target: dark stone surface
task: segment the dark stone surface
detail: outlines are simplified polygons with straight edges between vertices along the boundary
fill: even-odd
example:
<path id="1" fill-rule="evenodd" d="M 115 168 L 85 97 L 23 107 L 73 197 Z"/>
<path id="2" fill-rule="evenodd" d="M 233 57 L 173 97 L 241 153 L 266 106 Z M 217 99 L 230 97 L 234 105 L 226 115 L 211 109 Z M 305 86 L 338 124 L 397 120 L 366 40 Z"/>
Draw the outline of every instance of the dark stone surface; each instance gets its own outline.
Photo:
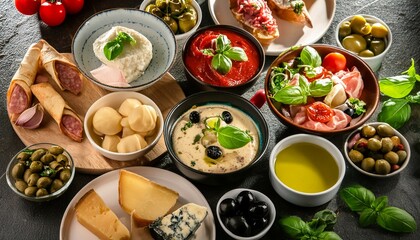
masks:
<path id="1" fill-rule="evenodd" d="M 10 158 L 24 146 L 13 130 L 7 116 L 6 105 L 6 93 L 10 81 L 20 61 L 30 44 L 44 38 L 60 52 L 70 52 L 72 38 L 79 25 L 93 13 L 109 8 L 124 7 L 135 7 L 140 5 L 141 0 L 112 1 L 108 0 L 97 1 L 86 0 L 84 9 L 77 15 L 69 16 L 61 26 L 51 28 L 40 22 L 37 15 L 24 16 L 17 12 L 12 1 L 3 1 L 0 7 L 0 78 L 1 82 L 0 113 L 0 214 L 2 225 L 0 232 L 0 239 L 58 239 L 61 220 L 66 207 L 73 197 L 83 186 L 96 177 L 78 173 L 68 191 L 58 199 L 45 203 L 33 203 L 20 198 L 11 191 L 7 185 L 4 173 Z M 409 67 L 411 57 L 417 62 L 417 69 L 420 69 L 418 62 L 420 58 L 420 2 L 416 0 L 406 0 L 396 1 L 388 0 L 378 1 L 361 0 L 357 1 L 337 1 L 336 13 L 332 25 L 318 43 L 335 44 L 334 30 L 340 20 L 351 14 L 360 13 L 378 16 L 389 25 L 393 33 L 393 45 L 377 75 L 381 77 L 397 75 Z M 410 234 L 396 234 L 387 232 L 377 227 L 362 228 L 358 226 L 357 215 L 351 212 L 337 196 L 331 202 L 315 208 L 303 208 L 292 205 L 278 196 L 270 185 L 268 177 L 268 154 L 263 161 L 253 168 L 248 177 L 238 183 L 215 187 L 211 187 L 200 184 L 195 184 L 207 198 L 214 214 L 217 201 L 224 192 L 237 187 L 244 187 L 256 189 L 268 195 L 275 203 L 277 211 L 276 222 L 264 239 L 286 239 L 277 222 L 280 217 L 296 215 L 308 221 L 316 211 L 328 208 L 338 212 L 338 221 L 334 229 L 343 239 L 420 239 L 420 230 Z M 405 171 L 398 176 L 387 179 L 375 179 L 366 177 L 348 166 L 345 179 L 342 186 L 358 183 L 370 188 L 377 196 L 388 195 L 390 204 L 404 209 L 413 215 L 417 223 L 420 224 L 420 153 L 419 126 L 420 106 L 412 104 L 412 119 L 400 130 L 409 140 L 412 151 L 411 162 Z M 265 105 L 261 110 L 268 121 L 271 130 L 270 149 L 281 139 L 297 132 L 280 124 Z M 171 72 L 179 82 L 187 95 L 193 92 L 186 83 L 182 70 L 182 63 L 178 54 L 176 63 Z M 155 165 L 179 173 L 166 155 Z M 207 1 L 201 4 L 203 12 L 203 25 L 213 24 L 208 11 Z M 346 135 L 329 138 L 341 150 Z M 243 96 L 249 99 L 257 89 L 262 88 L 262 75 L 261 80 Z M 228 239 L 227 235 L 222 231 L 216 220 L 217 232 L 217 239 Z M 266 69 L 274 58 L 267 57 Z M 379 108 L 370 121 L 375 121 Z M 179 42 L 180 51 L 183 42 Z M 420 90 L 420 86 L 416 86 L 416 91 Z"/>

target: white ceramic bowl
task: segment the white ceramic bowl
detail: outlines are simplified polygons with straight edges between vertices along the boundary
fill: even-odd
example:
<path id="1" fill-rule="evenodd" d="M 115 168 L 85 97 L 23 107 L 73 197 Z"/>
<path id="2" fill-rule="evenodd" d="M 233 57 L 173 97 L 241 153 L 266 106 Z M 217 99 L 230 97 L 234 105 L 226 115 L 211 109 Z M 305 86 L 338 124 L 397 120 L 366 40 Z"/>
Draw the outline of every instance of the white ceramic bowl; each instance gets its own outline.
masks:
<path id="1" fill-rule="evenodd" d="M 275 145 L 271 153 L 269 160 L 269 175 L 270 181 L 274 189 L 281 197 L 289 202 L 299 206 L 310 207 L 318 206 L 328 202 L 337 194 L 345 174 L 346 168 L 345 161 L 339 149 L 334 144 L 322 137 L 308 134 L 296 134 L 285 138 Z M 335 184 L 328 189 L 321 192 L 313 193 L 307 193 L 295 190 L 289 187 L 285 184 L 276 176 L 275 167 L 276 157 L 280 151 L 296 143 L 302 143 L 302 142 L 314 144 L 323 148 L 328 151 L 336 162 L 338 167 L 338 178 Z"/>
<path id="2" fill-rule="evenodd" d="M 197 22 L 195 26 L 189 31 L 181 34 L 175 34 L 176 41 L 177 40 L 183 40 L 187 38 L 193 33 L 197 30 L 201 23 L 202 19 L 202 13 L 200 5 L 195 1 L 197 0 L 191 0 L 191 3 L 192 5 L 195 9 L 197 13 Z M 148 5 L 155 2 L 155 0 L 143 0 L 139 8 L 141 10 L 145 10 Z"/>
<path id="3" fill-rule="evenodd" d="M 358 165 L 353 162 L 349 157 L 349 152 L 350 148 L 349 143 L 354 136 L 363 128 L 363 126 L 368 125 L 372 126 L 376 128 L 380 125 L 383 124 L 389 125 L 389 124 L 382 122 L 371 122 L 373 123 L 368 123 L 351 132 L 346 139 L 344 146 L 344 154 L 346 158 L 350 165 L 354 167 L 355 169 L 363 174 L 373 177 L 380 178 L 385 178 L 393 176 L 398 174 L 404 170 L 407 166 L 410 160 L 411 156 L 411 152 L 409 143 L 405 137 L 399 132 L 395 129 L 393 127 L 394 133 L 394 134 L 400 138 L 401 142 L 404 146 L 407 156 L 405 160 L 397 170 L 393 171 L 388 174 L 384 175 L 368 172 L 364 170 Z"/>
<path id="4" fill-rule="evenodd" d="M 216 215 L 219 222 L 223 230 L 231 237 L 238 240 L 256 240 L 262 238 L 269 230 L 273 224 L 276 217 L 276 210 L 274 205 L 270 198 L 267 197 L 267 196 L 260 192 L 252 189 L 241 188 L 237 188 L 229 191 L 224 194 L 219 200 L 216 207 Z M 266 202 L 269 208 L 269 220 L 267 226 L 259 233 L 253 236 L 247 237 L 242 237 L 235 234 L 230 231 L 224 224 L 220 215 L 220 210 L 219 212 L 221 202 L 225 199 L 227 198 L 231 198 L 235 199 L 238 194 L 243 191 L 250 191 L 258 201 L 262 201 Z"/>
<path id="5" fill-rule="evenodd" d="M 151 150 L 158 142 L 162 134 L 163 130 L 163 116 L 159 108 L 153 100 L 142 94 L 137 92 L 114 92 L 106 95 L 100 98 L 91 105 L 88 110 L 85 116 L 84 121 L 84 130 L 89 141 L 94 148 L 104 156 L 110 159 L 120 161 L 127 161 L 136 159 L 143 156 Z M 93 129 L 92 122 L 93 117 L 95 113 L 99 108 L 107 106 L 113 108 L 117 110 L 122 103 L 126 98 L 132 98 L 140 100 L 144 104 L 152 106 L 156 111 L 158 119 L 156 128 L 152 136 L 148 140 L 149 145 L 147 147 L 137 151 L 128 153 L 123 153 L 113 152 L 105 149 L 100 146 L 101 140 L 99 136 L 95 134 Z"/>
<path id="6" fill-rule="evenodd" d="M 374 72 L 378 71 L 381 65 L 384 58 L 391 47 L 392 43 L 392 35 L 390 27 L 384 22 L 380 19 L 374 16 L 370 15 L 361 14 L 366 20 L 367 22 L 371 24 L 379 22 L 380 23 L 385 26 L 388 30 L 388 34 L 385 40 L 386 47 L 384 51 L 380 54 L 372 57 L 359 57 L 363 60 L 369 65 Z M 336 42 L 338 46 L 344 49 L 344 48 L 341 43 L 339 36 L 339 29 L 341 25 L 344 21 L 349 21 L 355 16 L 353 15 L 343 19 L 337 26 L 335 32 L 335 36 Z"/>
<path id="7" fill-rule="evenodd" d="M 80 26 L 75 35 L 72 42 L 72 53 L 77 66 L 85 77 L 89 79 L 101 87 L 110 91 L 138 91 L 151 85 L 160 79 L 167 73 L 174 63 L 176 58 L 177 43 L 174 35 L 168 25 L 162 20 L 156 16 L 147 12 L 135 9 L 125 9 L 122 8 L 106 10 L 98 13 L 90 17 Z M 153 50 L 153 57 L 144 74 L 137 79 L 131 82 L 129 87 L 118 87 L 105 84 L 95 79 L 89 71 L 97 68 L 102 64 L 93 51 L 93 42 L 101 35 L 115 26 L 122 26 L 133 29 L 144 35 L 152 44 Z"/>

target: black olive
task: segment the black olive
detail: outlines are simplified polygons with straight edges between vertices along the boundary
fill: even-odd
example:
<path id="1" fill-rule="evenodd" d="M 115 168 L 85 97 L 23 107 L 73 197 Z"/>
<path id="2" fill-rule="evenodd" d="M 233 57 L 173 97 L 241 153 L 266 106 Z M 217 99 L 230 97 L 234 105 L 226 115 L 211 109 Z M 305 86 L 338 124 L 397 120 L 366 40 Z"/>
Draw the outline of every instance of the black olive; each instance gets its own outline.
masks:
<path id="1" fill-rule="evenodd" d="M 189 116 L 189 120 L 193 123 L 198 123 L 200 120 L 200 113 L 197 111 L 192 111 Z"/>
<path id="2" fill-rule="evenodd" d="M 359 115 L 355 114 L 355 110 L 353 108 L 349 108 L 345 110 L 344 113 L 348 115 L 353 118 L 359 117 L 357 116 Z"/>
<path id="3" fill-rule="evenodd" d="M 237 235 L 246 237 L 251 235 L 251 230 L 250 226 L 246 220 L 243 216 L 235 216 L 227 218 L 226 223 L 226 227 L 233 233 Z"/>
<path id="4" fill-rule="evenodd" d="M 235 215 L 238 211 L 238 205 L 235 199 L 229 198 L 225 198 L 220 204 L 220 214 L 223 216 L 231 216 Z"/>
<path id="5" fill-rule="evenodd" d="M 240 209 L 244 211 L 246 211 L 250 208 L 251 204 L 255 201 L 255 198 L 253 194 L 249 191 L 245 190 L 245 191 L 240 192 L 237 196 L 236 200 L 238 203 Z"/>
<path id="6" fill-rule="evenodd" d="M 268 217 L 262 217 L 264 218 L 251 219 L 247 220 L 250 226 L 252 235 L 255 235 L 259 233 L 267 226 L 269 221 Z"/>
<path id="7" fill-rule="evenodd" d="M 222 113 L 222 117 L 224 121 L 228 124 L 232 122 L 233 120 L 233 118 L 230 112 L 228 111 L 223 111 Z"/>
<path id="8" fill-rule="evenodd" d="M 269 208 L 266 202 L 260 201 L 253 203 L 249 208 L 247 212 L 247 215 L 252 218 L 261 218 L 265 217 L 268 213 Z"/>
<path id="9" fill-rule="evenodd" d="M 222 150 L 217 146 L 208 146 L 206 150 L 206 154 L 209 158 L 216 159 L 220 158 L 222 155 Z"/>

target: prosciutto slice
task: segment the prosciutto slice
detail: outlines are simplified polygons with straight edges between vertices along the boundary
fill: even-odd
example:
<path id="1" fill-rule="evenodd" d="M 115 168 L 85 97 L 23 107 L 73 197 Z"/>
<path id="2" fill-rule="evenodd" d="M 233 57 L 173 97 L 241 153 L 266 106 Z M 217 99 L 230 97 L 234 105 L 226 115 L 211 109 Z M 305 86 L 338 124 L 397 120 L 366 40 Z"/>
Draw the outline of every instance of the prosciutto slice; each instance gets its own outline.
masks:
<path id="1" fill-rule="evenodd" d="M 91 71 L 91 73 L 96 80 L 107 85 L 119 87 L 126 87 L 130 86 L 126 81 L 122 73 L 119 69 L 103 64 L 101 66 Z"/>
<path id="2" fill-rule="evenodd" d="M 338 78 L 339 79 L 334 79 L 339 83 L 343 85 L 346 92 L 349 96 L 349 97 L 358 98 L 361 96 L 364 86 L 363 80 L 361 74 L 356 67 L 352 67 L 351 71 L 343 71 L 345 70 L 340 71 L 335 74 Z"/>

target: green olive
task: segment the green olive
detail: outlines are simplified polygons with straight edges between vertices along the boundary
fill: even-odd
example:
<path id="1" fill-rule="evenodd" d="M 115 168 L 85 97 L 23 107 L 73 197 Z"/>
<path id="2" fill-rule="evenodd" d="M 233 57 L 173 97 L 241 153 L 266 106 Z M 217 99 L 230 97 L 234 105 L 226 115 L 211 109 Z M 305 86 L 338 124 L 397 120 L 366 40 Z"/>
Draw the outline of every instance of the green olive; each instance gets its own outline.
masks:
<path id="1" fill-rule="evenodd" d="M 361 131 L 361 135 L 364 137 L 372 137 L 376 134 L 376 130 L 373 126 L 367 125 L 366 125 L 362 127 Z"/>
<path id="2" fill-rule="evenodd" d="M 388 29 L 383 24 L 379 23 L 373 23 L 372 26 L 371 33 L 373 37 L 378 38 L 385 38 L 388 34 Z"/>
<path id="3" fill-rule="evenodd" d="M 51 169 L 58 170 L 63 167 L 62 166 L 62 165 L 56 161 L 53 161 L 49 163 L 49 166 Z"/>
<path id="4" fill-rule="evenodd" d="M 387 137 L 385 137 L 381 139 L 382 146 L 381 151 L 384 153 L 390 152 L 393 148 L 394 146 L 392 141 L 391 138 Z"/>
<path id="5" fill-rule="evenodd" d="M 375 170 L 377 174 L 385 175 L 391 172 L 391 166 L 389 162 L 383 159 L 378 159 L 380 160 L 376 160 L 375 165 Z"/>
<path id="6" fill-rule="evenodd" d="M 43 167 L 43 165 L 41 161 L 32 161 L 29 167 L 33 172 L 38 172 L 42 171 Z"/>
<path id="7" fill-rule="evenodd" d="M 366 49 L 367 45 L 366 41 L 361 35 L 357 34 L 352 34 L 347 36 L 343 39 L 342 44 L 344 48 L 355 53 L 358 53 Z"/>
<path id="8" fill-rule="evenodd" d="M 169 16 L 164 16 L 163 19 L 169 26 L 174 33 L 177 33 L 178 29 L 178 24 L 174 19 Z"/>
<path id="9" fill-rule="evenodd" d="M 66 182 L 70 179 L 71 175 L 71 171 L 68 169 L 64 169 L 61 171 L 60 172 L 59 178 L 64 182 Z"/>
<path id="10" fill-rule="evenodd" d="M 371 51 L 372 50 L 366 49 L 358 53 L 358 56 L 363 57 L 372 57 L 376 55 Z"/>
<path id="11" fill-rule="evenodd" d="M 24 194 L 27 196 L 35 196 L 38 189 L 36 186 L 31 186 L 27 187 L 24 191 Z"/>
<path id="12" fill-rule="evenodd" d="M 149 4 L 145 9 L 145 11 L 149 12 L 161 18 L 164 16 L 164 12 L 158 7 L 154 4 Z"/>
<path id="13" fill-rule="evenodd" d="M 342 38 L 343 38 L 351 34 L 351 32 L 350 21 L 345 21 L 340 25 L 339 30 L 339 37 Z"/>
<path id="14" fill-rule="evenodd" d="M 155 2 L 156 6 L 162 10 L 162 11 L 167 12 L 167 8 L 168 6 L 169 0 L 156 0 Z"/>
<path id="15" fill-rule="evenodd" d="M 169 11 L 172 17 L 173 16 L 179 16 L 185 9 L 186 5 L 185 5 L 183 0 L 170 0 L 169 3 Z"/>
<path id="16" fill-rule="evenodd" d="M 14 165 L 11 172 L 11 176 L 16 180 L 18 179 L 22 179 L 23 177 L 24 171 L 25 173 L 25 168 L 23 164 L 19 163 L 18 163 Z"/>
<path id="17" fill-rule="evenodd" d="M 362 160 L 361 167 L 362 169 L 368 172 L 372 172 L 375 166 L 375 160 L 373 158 L 367 157 L 369 158 L 365 158 Z"/>
<path id="18" fill-rule="evenodd" d="M 382 138 L 382 137 L 377 134 L 372 137 L 373 138 L 374 138 L 380 141 Z"/>
<path id="19" fill-rule="evenodd" d="M 398 163 L 400 165 L 406 160 L 407 156 L 407 152 L 404 150 L 399 150 L 396 152 L 399 158 Z"/>
<path id="20" fill-rule="evenodd" d="M 15 186 L 18 191 L 24 193 L 25 190 L 28 186 L 26 182 L 22 180 L 18 180 L 15 182 Z"/>
<path id="21" fill-rule="evenodd" d="M 51 184 L 53 180 L 51 178 L 47 177 L 40 177 L 37 182 L 36 184 L 38 188 L 46 188 L 51 185 Z"/>
<path id="22" fill-rule="evenodd" d="M 382 124 L 377 127 L 378 134 L 382 137 L 392 137 L 394 134 L 394 132 L 393 128 L 388 125 L 384 124 Z"/>
<path id="23" fill-rule="evenodd" d="M 384 156 L 381 152 L 373 151 L 369 151 L 367 155 L 367 156 L 372 158 L 376 160 L 381 159 L 385 158 L 384 157 Z"/>
<path id="24" fill-rule="evenodd" d="M 392 151 L 387 152 L 384 156 L 384 159 L 388 161 L 391 165 L 394 165 L 398 163 L 399 162 L 399 158 L 398 154 Z"/>
<path id="25" fill-rule="evenodd" d="M 32 173 L 29 177 L 27 181 L 28 186 L 33 186 L 37 185 L 37 183 L 40 177 L 38 173 Z"/>
<path id="26" fill-rule="evenodd" d="M 40 161 L 44 164 L 48 165 L 51 161 L 55 160 L 55 156 L 54 155 L 50 153 L 47 153 L 41 157 Z"/>
<path id="27" fill-rule="evenodd" d="M 56 160 L 57 162 L 63 165 L 66 165 L 68 163 L 68 159 L 67 156 L 66 156 L 63 154 L 59 154 L 58 156 L 57 154 Z"/>
<path id="28" fill-rule="evenodd" d="M 25 161 L 29 159 L 31 155 L 25 152 L 20 152 L 17 157 L 17 160 L 20 161 Z"/>
<path id="29" fill-rule="evenodd" d="M 356 150 L 352 149 L 348 154 L 349 157 L 352 162 L 357 163 L 361 162 L 362 161 L 364 157 L 362 153 Z"/>
<path id="30" fill-rule="evenodd" d="M 369 48 L 375 55 L 375 56 L 380 54 L 384 51 L 386 46 L 384 41 L 380 39 L 373 39 L 371 43 Z"/>
<path id="31" fill-rule="evenodd" d="M 367 34 L 369 35 L 365 35 L 363 36 L 366 41 L 367 45 L 368 46 L 369 46 L 373 38 L 371 34 Z"/>
<path id="32" fill-rule="evenodd" d="M 190 12 L 185 12 L 180 16 L 178 20 L 179 28 L 180 32 L 183 33 L 190 31 L 196 24 L 197 22 L 197 16 Z"/>
<path id="33" fill-rule="evenodd" d="M 368 140 L 365 138 L 360 138 L 356 143 L 353 148 L 356 150 L 357 150 L 362 153 L 363 153 L 367 150 L 367 146 Z"/>
<path id="34" fill-rule="evenodd" d="M 51 193 L 55 192 L 63 187 L 64 184 L 63 183 L 60 179 L 54 179 L 51 184 L 50 191 Z"/>
<path id="35" fill-rule="evenodd" d="M 42 156 L 46 153 L 46 150 L 42 148 L 35 150 L 32 154 L 30 158 L 32 162 L 33 161 L 39 161 Z"/>
<path id="36" fill-rule="evenodd" d="M 368 143 L 367 145 L 369 150 L 373 151 L 374 152 L 378 151 L 382 146 L 381 141 L 377 140 L 379 139 L 374 138 L 370 138 L 368 139 Z"/>
<path id="37" fill-rule="evenodd" d="M 391 139 L 393 143 L 394 146 L 399 146 L 397 145 L 401 144 L 401 141 L 399 137 L 395 135 L 396 136 L 392 136 Z"/>
<path id="38" fill-rule="evenodd" d="M 36 197 L 40 197 L 45 196 L 49 194 L 47 190 L 44 188 L 39 188 L 36 193 Z"/>
<path id="39" fill-rule="evenodd" d="M 353 33 L 357 33 L 359 34 L 366 35 L 370 33 L 371 31 L 371 26 L 366 20 L 363 16 L 359 15 L 355 15 L 352 19 L 350 23 L 350 26 Z"/>
<path id="40" fill-rule="evenodd" d="M 56 145 L 57 146 L 53 146 L 49 148 L 48 147 L 48 152 L 54 155 L 58 155 L 63 153 L 64 151 L 65 150 L 61 147 Z"/>
<path id="41" fill-rule="evenodd" d="M 26 169 L 23 176 L 23 180 L 26 182 L 28 182 L 29 176 L 33 173 L 31 169 Z"/>

